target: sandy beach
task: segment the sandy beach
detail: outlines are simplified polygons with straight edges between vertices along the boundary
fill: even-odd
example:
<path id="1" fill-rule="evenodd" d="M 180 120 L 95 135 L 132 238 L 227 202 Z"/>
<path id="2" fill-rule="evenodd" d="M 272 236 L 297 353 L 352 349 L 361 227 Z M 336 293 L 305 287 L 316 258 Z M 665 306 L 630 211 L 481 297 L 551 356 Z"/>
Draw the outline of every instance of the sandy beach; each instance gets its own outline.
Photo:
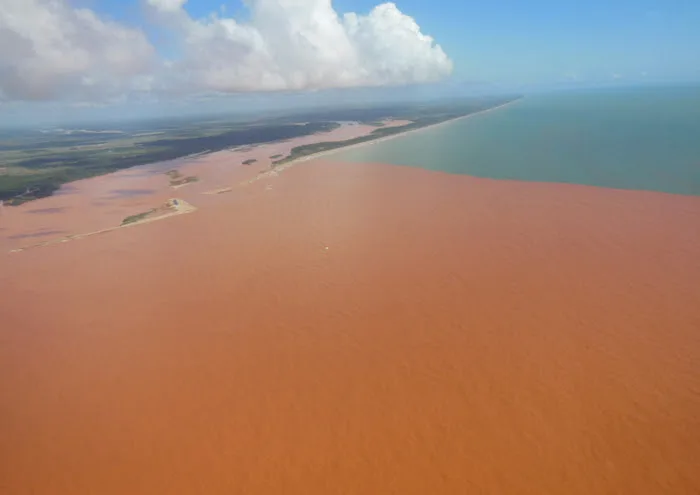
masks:
<path id="1" fill-rule="evenodd" d="M 1 492 L 15 494 L 233 493 L 280 494 L 571 493 L 697 494 L 700 490 L 696 461 L 700 456 L 700 314 L 698 284 L 700 277 L 700 198 L 569 185 L 487 180 L 382 164 L 350 164 L 315 160 L 223 195 L 203 196 L 204 181 L 177 190 L 178 195 L 196 194 L 201 207 L 193 214 L 0 258 L 0 384 Z"/>

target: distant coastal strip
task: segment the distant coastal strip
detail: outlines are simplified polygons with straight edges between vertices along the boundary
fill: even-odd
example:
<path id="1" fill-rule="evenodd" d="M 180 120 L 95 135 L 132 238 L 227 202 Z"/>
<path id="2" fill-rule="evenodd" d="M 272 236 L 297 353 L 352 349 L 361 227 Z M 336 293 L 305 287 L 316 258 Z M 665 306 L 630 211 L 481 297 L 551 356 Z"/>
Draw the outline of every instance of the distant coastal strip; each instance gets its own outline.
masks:
<path id="1" fill-rule="evenodd" d="M 516 102 L 523 97 L 519 97 L 496 106 L 463 115 L 451 117 L 435 122 L 424 123 L 416 122 L 403 126 L 377 129 L 368 135 L 346 141 L 326 142 L 320 142 L 293 148 L 290 155 L 272 163 L 275 167 L 287 165 L 331 155 L 338 152 L 387 141 L 395 138 L 402 137 L 417 132 L 422 131 L 504 108 Z"/>
<path id="2" fill-rule="evenodd" d="M 286 156 L 272 163 L 277 166 L 308 156 L 335 149 L 387 138 L 497 108 L 519 97 L 488 97 L 441 101 L 430 104 L 406 104 L 375 108 L 332 109 L 272 118 L 246 123 L 227 121 L 190 121 L 176 125 L 171 122 L 145 123 L 107 133 L 98 128 L 86 132 L 46 131 L 18 131 L 0 138 L 0 198 L 9 206 L 14 206 L 43 197 L 50 196 L 64 184 L 77 180 L 106 174 L 135 166 L 192 158 L 227 150 L 243 151 L 242 147 L 287 142 L 297 146 L 285 151 Z M 358 123 L 367 131 L 344 142 L 328 135 L 335 130 L 352 127 Z M 407 121 L 407 126 L 390 124 Z"/>

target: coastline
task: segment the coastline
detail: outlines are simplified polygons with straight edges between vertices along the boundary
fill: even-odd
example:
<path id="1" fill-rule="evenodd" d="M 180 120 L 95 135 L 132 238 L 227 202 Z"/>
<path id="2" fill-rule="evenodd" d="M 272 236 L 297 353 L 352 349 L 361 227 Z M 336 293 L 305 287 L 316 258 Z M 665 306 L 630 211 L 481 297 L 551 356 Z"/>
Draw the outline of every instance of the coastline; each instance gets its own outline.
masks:
<path id="1" fill-rule="evenodd" d="M 269 169 L 262 171 L 256 176 L 242 182 L 238 185 L 244 185 L 251 184 L 267 177 L 273 177 L 299 163 L 324 158 L 340 152 L 384 142 L 412 134 L 450 124 L 455 122 L 501 109 L 517 102 L 525 97 L 521 97 L 499 105 L 465 115 L 421 127 L 416 129 L 412 129 L 391 135 L 368 140 L 360 143 L 352 144 L 345 146 L 340 146 L 331 150 L 322 151 L 294 159 L 279 165 L 272 165 Z M 220 192 L 228 192 L 232 188 L 223 188 L 215 191 L 209 191 L 204 194 L 217 194 Z"/>
<path id="2" fill-rule="evenodd" d="M 81 180 L 93 178 L 139 167 L 147 167 L 166 162 L 187 162 L 204 159 L 208 156 L 217 155 L 222 152 L 248 152 L 258 148 L 269 146 L 279 146 L 283 143 L 293 143 L 301 141 L 296 147 L 319 143 L 329 143 L 340 148 L 346 147 L 342 142 L 364 138 L 369 142 L 379 141 L 386 137 L 386 132 L 376 133 L 384 137 L 372 135 L 376 129 L 376 123 L 337 121 L 334 126 L 326 126 L 327 122 L 322 122 L 318 125 L 310 122 L 293 124 L 297 125 L 316 125 L 304 134 L 287 138 L 277 133 L 270 141 L 262 140 L 233 147 L 219 146 L 207 146 L 207 149 L 199 151 L 187 149 L 188 153 L 171 157 L 156 156 L 146 157 L 142 160 L 132 160 L 127 164 L 110 164 L 88 173 L 82 172 L 61 177 L 51 175 L 43 176 L 27 186 L 25 191 L 5 198 L 8 206 L 17 206 L 40 199 L 53 196 L 67 184 Z M 438 113 L 426 113 L 422 110 L 418 115 L 408 117 L 404 120 L 391 116 L 382 119 L 380 124 L 386 127 L 401 127 L 403 122 L 409 126 L 413 125 L 411 130 L 396 130 L 396 136 L 487 111 L 516 101 L 521 97 L 506 103 L 434 124 L 429 124 L 422 127 L 420 121 L 429 115 L 431 120 L 439 119 L 442 113 L 461 113 L 467 109 L 461 107 L 451 108 L 446 112 L 442 110 Z M 285 151 L 287 157 L 279 161 L 285 162 L 293 156 L 292 149 Z M 244 141 L 254 139 L 249 135 Z M 311 156 L 324 156 L 312 154 L 314 150 L 307 150 L 312 152 Z M 339 130 L 341 137 L 334 134 Z M 342 136 L 344 133 L 352 136 Z M 9 193 L 3 189 L 3 194 Z"/>
<path id="3" fill-rule="evenodd" d="M 409 129 L 387 136 L 378 137 L 301 157 L 273 167 L 273 156 L 289 156 L 295 147 L 325 142 L 344 143 L 370 136 L 375 127 L 359 124 L 343 126 L 328 133 L 320 133 L 297 139 L 246 147 L 240 150 L 211 153 L 170 162 L 159 162 L 73 182 L 62 193 L 7 209 L 3 219 L 3 234 L 0 238 L 0 248 L 9 251 L 40 245 L 46 245 L 84 232 L 96 232 L 111 228 L 124 218 L 166 201 L 176 188 L 183 200 L 202 208 L 211 202 L 211 197 L 263 179 L 268 179 L 301 162 L 319 159 L 338 151 L 380 142 L 498 109 L 516 102 L 512 100 L 503 104 L 422 127 Z M 170 186 L 162 172 L 174 167 L 184 176 L 194 176 L 201 179 L 182 188 Z M 399 128 L 415 122 L 398 119 L 387 124 Z M 253 158 L 257 162 L 249 166 L 239 166 Z"/>
<path id="4" fill-rule="evenodd" d="M 511 101 L 499 105 L 475 112 L 418 128 L 409 130 L 391 135 L 368 140 L 363 142 L 339 147 L 331 150 L 323 151 L 295 159 L 273 168 L 279 169 L 296 163 L 329 156 L 336 153 L 391 140 L 429 129 L 432 129 L 476 116 L 484 114 L 512 105 L 525 97 L 520 97 Z"/>

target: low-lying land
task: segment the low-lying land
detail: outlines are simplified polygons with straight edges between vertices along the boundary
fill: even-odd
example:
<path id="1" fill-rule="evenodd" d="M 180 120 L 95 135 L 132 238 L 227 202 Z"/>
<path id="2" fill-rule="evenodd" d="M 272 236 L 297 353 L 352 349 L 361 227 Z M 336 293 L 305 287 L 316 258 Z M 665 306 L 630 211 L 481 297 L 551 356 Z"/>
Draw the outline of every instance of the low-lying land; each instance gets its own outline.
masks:
<path id="1" fill-rule="evenodd" d="M 345 141 L 326 141 L 295 147 L 287 157 L 273 161 L 273 165 L 281 165 L 305 157 L 345 147 L 364 143 L 392 136 L 449 121 L 503 105 L 515 100 L 515 98 L 500 100 L 495 105 L 493 100 L 479 104 L 474 104 L 468 108 L 462 107 L 451 108 L 445 107 L 432 107 L 411 115 L 399 115 L 398 119 L 405 119 L 411 123 L 395 126 L 389 125 L 385 122 L 371 122 L 370 125 L 377 127 L 370 134 Z"/>
<path id="2" fill-rule="evenodd" d="M 348 141 L 309 144 L 296 148 L 287 156 L 276 154 L 272 158 L 278 164 L 323 151 L 380 138 L 456 118 L 497 106 L 516 98 L 512 97 L 478 98 L 428 104 L 409 104 L 386 107 L 330 110 L 270 118 L 253 122 L 215 121 L 190 120 L 176 123 L 159 121 L 143 122 L 114 127 L 111 123 L 109 132 L 95 127 L 78 130 L 55 129 L 31 130 L 0 135 L 0 199 L 12 206 L 53 194 L 62 184 L 135 166 L 231 149 L 243 151 L 259 144 L 284 141 L 331 131 L 341 126 L 340 122 L 356 122 L 377 127 L 371 134 Z M 197 180 L 192 177 L 171 177 L 175 187 Z M 410 121 L 408 125 L 394 126 L 385 124 L 389 120 Z"/>
<path id="3" fill-rule="evenodd" d="M 223 123 L 200 126 L 193 121 L 190 128 L 166 129 L 159 133 L 146 133 L 125 131 L 114 134 L 49 132 L 26 132 L 8 139 L 0 134 L 0 162 L 6 171 L 0 176 L 0 200 L 4 200 L 9 205 L 18 205 L 31 200 L 51 195 L 63 184 L 77 180 L 105 174 L 129 167 L 218 151 L 241 145 L 269 142 L 309 135 L 334 129 L 339 125 L 333 122 L 317 122 L 301 124 L 275 123 L 231 124 Z"/>
<path id="4" fill-rule="evenodd" d="M 106 228 L 90 232 L 78 234 L 71 234 L 61 237 L 10 250 L 10 254 L 25 251 L 29 249 L 63 243 L 113 231 L 125 227 L 129 227 L 144 223 L 160 220 L 174 216 L 194 212 L 196 208 L 184 200 L 176 198 L 172 198 L 156 208 L 152 208 L 144 212 L 137 213 L 124 218 L 119 226 Z"/>

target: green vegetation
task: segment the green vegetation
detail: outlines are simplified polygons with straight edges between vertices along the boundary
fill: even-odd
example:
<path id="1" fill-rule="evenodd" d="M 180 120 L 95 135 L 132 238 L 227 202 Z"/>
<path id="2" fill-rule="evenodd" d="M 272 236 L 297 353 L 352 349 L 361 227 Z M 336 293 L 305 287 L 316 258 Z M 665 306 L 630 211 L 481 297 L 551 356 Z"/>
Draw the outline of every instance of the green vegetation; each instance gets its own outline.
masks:
<path id="1" fill-rule="evenodd" d="M 266 123 L 199 123 L 189 122 L 182 127 L 166 128 L 158 132 L 144 132 L 143 127 L 136 132 L 128 130 L 103 133 L 58 130 L 50 132 L 26 131 L 0 135 L 0 200 L 5 200 L 7 205 L 16 205 L 53 194 L 63 184 L 77 180 L 106 174 L 126 168 L 199 154 L 213 152 L 237 146 L 284 140 L 331 130 L 339 125 L 333 122 L 314 122 L 301 125 L 271 121 Z M 171 179 L 179 179 L 179 172 L 171 171 L 167 173 Z"/>
<path id="2" fill-rule="evenodd" d="M 284 156 L 283 154 L 274 154 L 276 155 L 272 155 L 270 158 L 274 160 L 275 159 L 276 159 L 280 158 Z"/>
<path id="3" fill-rule="evenodd" d="M 134 215 L 129 216 L 124 219 L 121 224 L 122 226 L 126 225 L 140 221 L 144 219 L 149 215 L 155 212 L 155 208 L 150 210 Z"/>
<path id="4" fill-rule="evenodd" d="M 454 119 L 504 104 L 518 98 L 501 98 L 484 100 L 470 101 L 468 105 L 446 107 L 440 106 L 414 109 L 413 113 L 407 112 L 401 113 L 398 118 L 409 120 L 413 122 L 404 126 L 386 127 L 379 127 L 375 129 L 368 135 L 344 141 L 328 142 L 322 142 L 295 147 L 287 157 L 273 162 L 273 166 L 280 165 L 307 156 L 344 147 L 371 141 L 384 137 L 402 133 Z"/>
<path id="5" fill-rule="evenodd" d="M 260 121 L 245 123 L 241 122 L 182 119 L 178 121 L 173 119 L 125 124 L 107 130 L 94 127 L 80 130 L 59 129 L 36 131 L 10 131 L 0 135 L 0 199 L 8 205 L 14 205 L 53 194 L 65 183 L 113 172 L 130 167 L 234 148 L 242 149 L 263 143 L 280 141 L 329 131 L 348 121 L 378 124 L 385 119 L 408 120 L 414 123 L 399 127 L 377 127 L 370 135 L 343 142 L 329 142 L 300 146 L 293 149 L 289 156 L 277 155 L 271 157 L 275 165 L 320 152 L 360 143 L 441 122 L 493 107 L 516 98 L 477 98 L 418 104 L 408 104 L 380 107 L 335 109 L 268 118 Z M 195 181 L 197 177 L 183 177 L 177 169 L 166 172 L 173 186 Z M 246 159 L 245 164 L 255 163 Z"/>
<path id="6" fill-rule="evenodd" d="M 165 173 L 170 179 L 170 186 L 179 186 L 194 182 L 198 182 L 199 178 L 195 176 L 191 176 L 183 177 L 179 170 L 172 169 Z"/>
<path id="7" fill-rule="evenodd" d="M 32 200 L 51 195 L 60 188 L 62 184 L 83 178 L 82 174 L 70 169 L 58 169 L 46 170 L 29 171 L 10 169 L 11 172 L 6 175 L 0 176 L 0 200 L 4 200 L 6 205 L 18 205 Z"/>
<path id="8" fill-rule="evenodd" d="M 195 176 L 189 176 L 181 178 L 172 180 L 170 182 L 171 187 L 172 186 L 179 186 L 184 185 L 190 183 L 196 182 L 200 179 L 199 178 Z"/>
<path id="9" fill-rule="evenodd" d="M 257 159 L 254 159 L 250 158 L 252 159 L 248 159 L 242 162 L 243 165 L 251 165 L 257 162 Z"/>

